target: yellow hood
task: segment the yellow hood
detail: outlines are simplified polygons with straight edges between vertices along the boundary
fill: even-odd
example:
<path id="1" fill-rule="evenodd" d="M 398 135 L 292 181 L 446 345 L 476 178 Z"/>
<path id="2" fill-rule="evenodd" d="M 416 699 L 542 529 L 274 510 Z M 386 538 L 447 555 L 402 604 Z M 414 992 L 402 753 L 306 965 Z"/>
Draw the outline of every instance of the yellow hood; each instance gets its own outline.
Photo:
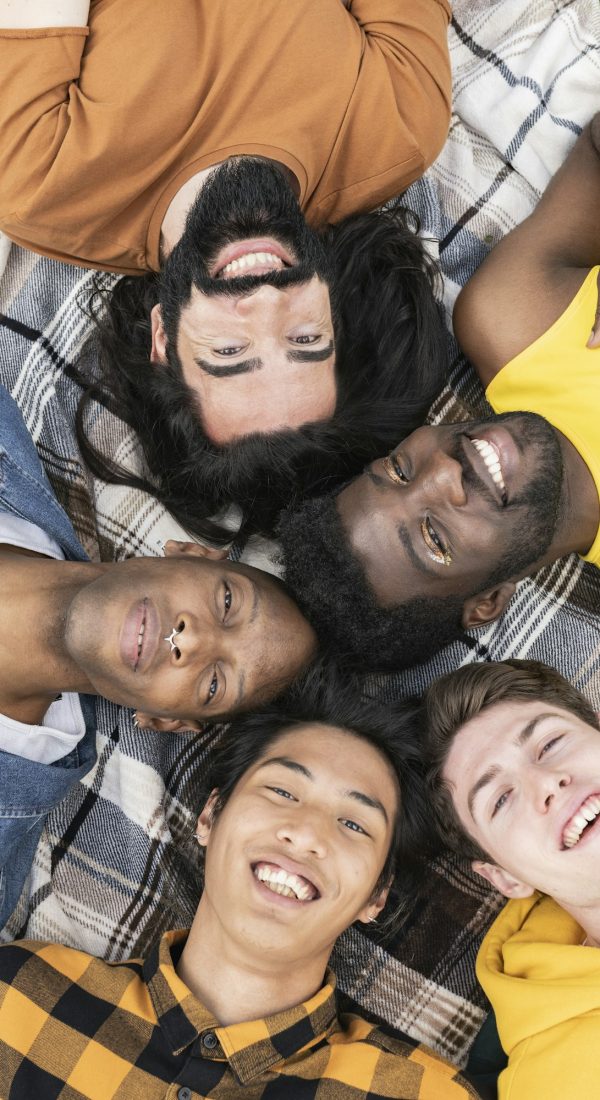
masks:
<path id="1" fill-rule="evenodd" d="M 529 898 L 510 901 L 493 924 L 482 944 L 477 961 L 477 975 L 494 1008 L 501 1042 L 509 1058 L 508 1068 L 500 1075 L 499 1100 L 547 1100 L 551 1098 L 587 1100 L 600 1095 L 600 949 L 581 946 L 584 934 L 579 925 L 551 899 L 537 894 Z"/>

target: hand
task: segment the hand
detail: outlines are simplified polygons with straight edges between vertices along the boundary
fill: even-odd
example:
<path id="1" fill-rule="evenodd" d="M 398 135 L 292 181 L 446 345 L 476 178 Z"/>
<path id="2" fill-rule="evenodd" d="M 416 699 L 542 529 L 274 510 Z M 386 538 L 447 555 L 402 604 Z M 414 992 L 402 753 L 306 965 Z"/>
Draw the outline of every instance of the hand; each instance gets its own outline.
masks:
<path id="1" fill-rule="evenodd" d="M 600 347 L 600 273 L 598 279 L 598 300 L 593 328 L 586 346 L 590 348 L 596 348 Z"/>

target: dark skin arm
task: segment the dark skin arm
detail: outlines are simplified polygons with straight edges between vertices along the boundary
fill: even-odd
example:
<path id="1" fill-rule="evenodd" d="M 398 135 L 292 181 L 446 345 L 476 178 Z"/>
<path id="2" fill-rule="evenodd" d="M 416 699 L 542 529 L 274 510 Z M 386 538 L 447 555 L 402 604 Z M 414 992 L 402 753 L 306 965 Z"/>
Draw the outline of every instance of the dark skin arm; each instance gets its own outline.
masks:
<path id="1" fill-rule="evenodd" d="M 455 333 L 461 347 L 476 369 L 485 388 L 500 369 L 548 330 L 572 301 L 590 269 L 600 262 L 600 111 L 585 128 L 568 157 L 549 185 L 533 213 L 496 246 L 460 294 L 456 303 L 453 320 Z M 600 347 L 600 308 L 596 314 L 595 328 L 587 346 Z"/>

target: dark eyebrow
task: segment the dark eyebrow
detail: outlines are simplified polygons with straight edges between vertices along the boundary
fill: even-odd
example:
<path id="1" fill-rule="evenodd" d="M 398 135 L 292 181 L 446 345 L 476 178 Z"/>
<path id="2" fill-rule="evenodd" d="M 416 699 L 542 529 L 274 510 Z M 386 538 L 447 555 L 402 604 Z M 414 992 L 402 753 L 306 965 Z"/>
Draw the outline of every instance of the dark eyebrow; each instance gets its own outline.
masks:
<path id="1" fill-rule="evenodd" d="M 524 746 L 529 740 L 540 723 L 546 719 L 560 716 L 552 712 L 546 712 L 536 716 L 524 725 L 519 732 L 516 738 L 515 744 L 519 747 Z M 482 788 L 492 781 L 498 774 L 500 770 L 499 766 L 493 765 L 478 779 L 469 792 L 467 803 L 472 819 L 473 817 L 473 806 L 475 798 Z"/>
<path id="2" fill-rule="evenodd" d="M 262 369 L 263 364 L 261 358 L 253 358 L 229 364 L 214 364 L 201 358 L 196 358 L 195 362 L 204 372 L 213 377 L 224 378 L 255 372 Z M 332 340 L 327 347 L 319 349 L 305 349 L 291 350 L 287 352 L 287 359 L 291 362 L 308 363 L 325 361 L 334 352 L 334 345 Z"/>
<path id="3" fill-rule="evenodd" d="M 217 365 L 209 362 L 201 358 L 196 358 L 194 361 L 204 372 L 213 377 L 229 377 L 253 372 L 262 368 L 262 361 L 257 358 L 245 360 L 230 364 Z"/>
<path id="4" fill-rule="evenodd" d="M 263 768 L 275 764 L 283 766 L 293 771 L 302 775 L 312 781 L 314 778 L 313 774 L 306 767 L 295 761 L 286 757 L 271 757 L 261 763 L 260 768 Z"/>
<path id="5" fill-rule="evenodd" d="M 500 769 L 497 765 L 493 765 L 483 773 L 472 787 L 469 793 L 467 803 L 470 814 L 473 820 L 473 807 L 474 801 L 478 793 L 494 779 L 499 773 Z"/>
<path id="6" fill-rule="evenodd" d="M 321 362 L 330 357 L 334 350 L 334 342 L 332 340 L 326 347 L 318 349 L 305 349 L 299 348 L 296 350 L 291 350 L 287 352 L 287 357 L 288 361 L 302 363 Z"/>
<path id="7" fill-rule="evenodd" d="M 384 806 L 379 800 L 371 797 L 360 791 L 353 790 L 349 790 L 344 792 L 345 797 L 351 798 L 368 807 L 378 811 L 382 814 L 387 825 L 389 821 L 388 816 Z"/>

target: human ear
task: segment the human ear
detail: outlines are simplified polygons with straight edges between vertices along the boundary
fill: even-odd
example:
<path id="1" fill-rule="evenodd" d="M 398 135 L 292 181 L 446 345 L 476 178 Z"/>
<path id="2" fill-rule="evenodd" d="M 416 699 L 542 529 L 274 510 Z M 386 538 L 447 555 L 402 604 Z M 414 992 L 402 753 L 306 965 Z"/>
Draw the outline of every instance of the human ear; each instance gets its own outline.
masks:
<path id="1" fill-rule="evenodd" d="M 180 719 L 171 719 L 152 715 L 136 710 L 134 723 L 138 729 L 153 729 L 162 732 L 177 732 L 188 731 L 203 732 L 205 725 L 194 720 Z"/>
<path id="2" fill-rule="evenodd" d="M 465 629 L 484 625 L 493 621 L 500 616 L 508 604 L 516 589 L 516 584 L 512 582 L 505 582 L 489 590 L 471 597 L 464 602 L 462 616 L 462 625 Z"/>
<path id="3" fill-rule="evenodd" d="M 195 835 L 197 841 L 201 846 L 206 847 L 208 843 L 208 839 L 214 822 L 214 812 L 219 793 L 216 787 L 211 793 L 206 803 L 197 820 Z"/>
<path id="4" fill-rule="evenodd" d="M 474 860 L 471 865 L 473 870 L 485 879 L 497 890 L 507 898 L 523 898 L 531 896 L 534 892 L 534 888 L 513 876 L 500 866 L 482 861 Z"/>
<path id="5" fill-rule="evenodd" d="M 391 879 L 388 884 L 376 892 L 369 900 L 360 912 L 356 919 L 364 923 L 371 923 L 376 920 L 379 914 L 385 906 L 391 886 Z"/>
<path id="6" fill-rule="evenodd" d="M 170 539 L 164 544 L 164 553 L 165 557 L 198 557 L 215 560 L 222 560 L 227 558 L 228 554 L 228 548 L 216 548 L 193 542 L 186 542 Z"/>
<path id="7" fill-rule="evenodd" d="M 157 303 L 152 309 L 150 314 L 151 326 L 151 346 L 150 361 L 154 364 L 164 365 L 167 361 L 166 349 L 167 343 L 166 335 L 162 319 L 161 307 Z"/>

